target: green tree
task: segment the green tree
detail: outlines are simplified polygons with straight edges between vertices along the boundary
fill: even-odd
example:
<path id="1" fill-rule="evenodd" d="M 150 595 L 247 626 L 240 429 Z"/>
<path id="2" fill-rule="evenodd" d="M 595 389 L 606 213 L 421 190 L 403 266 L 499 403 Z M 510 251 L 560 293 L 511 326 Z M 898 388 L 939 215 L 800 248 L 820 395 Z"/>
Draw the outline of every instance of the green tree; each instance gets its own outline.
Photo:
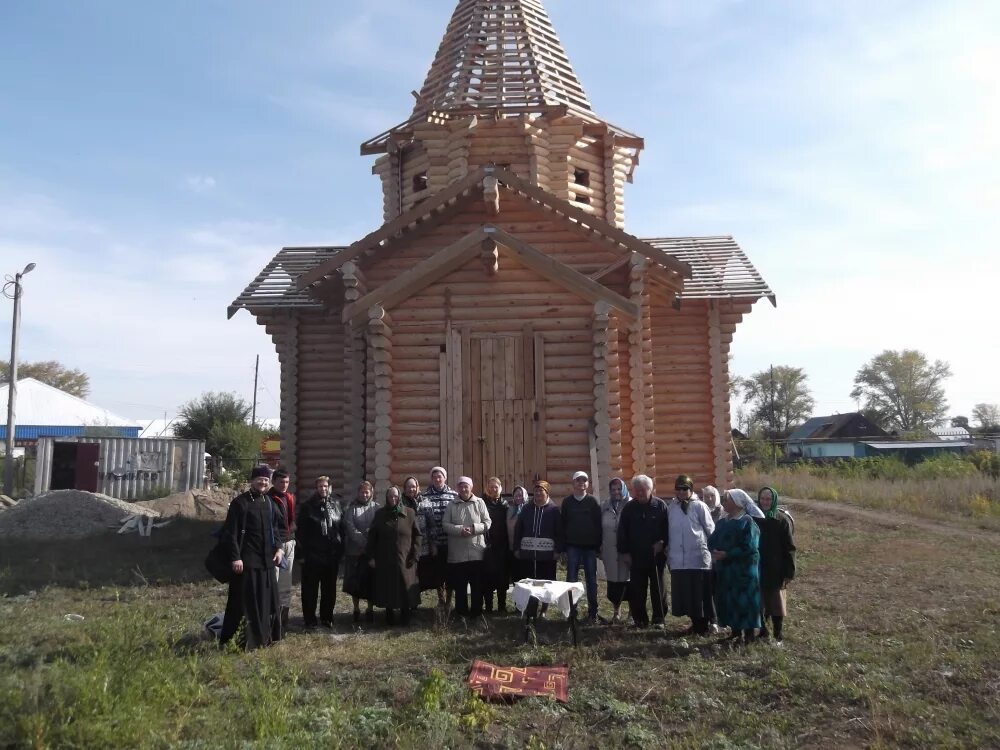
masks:
<path id="1" fill-rule="evenodd" d="M 184 439 L 206 440 L 206 450 L 214 456 L 219 456 L 219 447 L 212 438 L 212 430 L 218 424 L 248 424 L 252 407 L 236 394 L 208 392 L 180 407 L 178 419 L 174 427 L 174 436 Z"/>
<path id="2" fill-rule="evenodd" d="M 784 437 L 810 416 L 815 405 L 807 384 L 807 376 L 802 368 L 779 365 L 758 372 L 739 380 L 739 387 L 745 404 L 750 406 L 748 417 L 749 426 L 763 430 L 769 437 Z"/>
<path id="3" fill-rule="evenodd" d="M 980 403 L 975 405 L 972 411 L 972 418 L 976 421 L 978 430 L 984 434 L 1000 433 L 1000 406 L 992 403 Z"/>
<path id="4" fill-rule="evenodd" d="M 949 364 L 940 360 L 930 362 L 924 354 L 915 350 L 886 350 L 872 359 L 857 372 L 850 395 L 852 399 L 864 401 L 866 413 L 873 417 L 885 427 L 907 432 L 925 429 L 938 425 L 944 420 L 948 407 L 942 382 L 951 375 Z"/>
<path id="5" fill-rule="evenodd" d="M 228 469 L 235 469 L 242 474 L 256 464 L 260 453 L 261 444 L 265 434 L 258 426 L 242 421 L 224 421 L 214 423 L 206 440 L 206 449 L 214 456 L 218 457 Z"/>
<path id="6" fill-rule="evenodd" d="M 970 429 L 970 425 L 968 417 L 962 416 L 956 416 L 951 419 L 950 423 L 952 428 L 960 428 L 968 430 Z"/>
<path id="7" fill-rule="evenodd" d="M 56 361 L 18 362 L 18 379 L 33 378 L 77 397 L 86 398 L 90 391 L 89 376 L 81 370 L 69 368 Z M 9 360 L 0 360 L 0 381 L 5 382 L 9 380 L 10 366 Z"/>

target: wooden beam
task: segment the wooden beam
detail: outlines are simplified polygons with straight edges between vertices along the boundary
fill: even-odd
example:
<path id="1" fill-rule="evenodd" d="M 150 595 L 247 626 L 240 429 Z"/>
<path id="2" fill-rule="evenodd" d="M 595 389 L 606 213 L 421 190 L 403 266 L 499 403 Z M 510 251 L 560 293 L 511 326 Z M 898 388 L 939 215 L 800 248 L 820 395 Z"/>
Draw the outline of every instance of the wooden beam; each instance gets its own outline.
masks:
<path id="1" fill-rule="evenodd" d="M 599 283 L 590 279 L 572 268 L 547 255 L 529 244 L 499 229 L 488 227 L 484 229 L 502 246 L 513 253 L 521 262 L 591 302 L 605 301 L 613 308 L 633 319 L 640 315 L 640 309 L 638 305 Z"/>
<path id="2" fill-rule="evenodd" d="M 391 308 L 431 282 L 460 266 L 476 253 L 479 245 L 488 236 L 484 229 L 477 229 L 456 242 L 357 300 L 345 306 L 342 315 L 343 322 L 349 323 L 373 305 L 379 304 L 386 308 Z"/>
<path id="3" fill-rule="evenodd" d="M 605 220 L 545 191 L 540 188 L 525 181 L 505 169 L 497 167 L 493 170 L 500 182 L 525 195 L 580 223 L 586 228 L 652 260 L 671 272 L 685 278 L 692 277 L 692 269 L 689 265 L 612 225 Z"/>

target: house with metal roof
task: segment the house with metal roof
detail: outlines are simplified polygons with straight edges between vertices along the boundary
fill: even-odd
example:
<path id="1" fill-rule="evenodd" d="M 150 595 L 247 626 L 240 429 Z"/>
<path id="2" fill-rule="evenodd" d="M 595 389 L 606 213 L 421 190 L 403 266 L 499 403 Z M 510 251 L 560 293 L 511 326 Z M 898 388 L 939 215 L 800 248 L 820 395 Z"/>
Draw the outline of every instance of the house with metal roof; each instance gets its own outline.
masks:
<path id="1" fill-rule="evenodd" d="M 860 441 L 867 439 L 890 438 L 890 434 L 859 412 L 812 417 L 792 432 L 786 442 L 786 458 L 793 459 L 827 460 L 841 458 L 853 458 L 865 455 Z"/>
<path id="2" fill-rule="evenodd" d="M 15 443 L 20 446 L 34 444 L 40 437 L 80 437 L 100 431 L 104 435 L 122 437 L 138 437 L 141 427 L 136 421 L 119 416 L 106 409 L 33 378 L 24 378 L 17 381 L 16 400 Z M 0 384 L 0 413 L 6 414 L 9 394 L 9 384 Z M 6 424 L 0 424 L 0 439 L 6 440 Z"/>

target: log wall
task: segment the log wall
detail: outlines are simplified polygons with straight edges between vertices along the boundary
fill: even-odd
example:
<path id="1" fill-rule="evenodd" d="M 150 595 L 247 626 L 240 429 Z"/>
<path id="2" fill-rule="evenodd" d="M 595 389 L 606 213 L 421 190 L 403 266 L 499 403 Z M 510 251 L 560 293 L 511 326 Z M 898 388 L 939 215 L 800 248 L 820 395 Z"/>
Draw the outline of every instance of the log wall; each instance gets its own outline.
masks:
<path id="1" fill-rule="evenodd" d="M 689 473 L 698 487 L 717 482 L 715 427 L 712 402 L 712 361 L 709 338 L 709 308 L 705 301 L 686 301 L 679 312 L 659 299 L 654 299 L 651 312 L 653 355 L 653 395 L 657 458 L 657 488 L 662 493 L 671 493 L 675 476 Z"/>

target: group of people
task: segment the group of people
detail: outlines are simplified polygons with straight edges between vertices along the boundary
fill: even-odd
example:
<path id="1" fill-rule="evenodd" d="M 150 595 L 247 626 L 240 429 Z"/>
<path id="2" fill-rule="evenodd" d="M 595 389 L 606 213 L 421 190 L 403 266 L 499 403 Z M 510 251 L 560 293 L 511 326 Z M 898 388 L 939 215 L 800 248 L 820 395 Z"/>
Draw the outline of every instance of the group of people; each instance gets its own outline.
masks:
<path id="1" fill-rule="evenodd" d="M 342 501 L 334 496 L 328 476 L 318 477 L 312 495 L 298 506 L 288 488 L 288 474 L 261 467 L 252 471 L 250 489 L 232 501 L 223 532 L 231 556 L 233 573 L 221 636 L 223 644 L 237 636 L 242 647 L 255 648 L 279 639 L 287 626 L 293 561 L 299 559 L 304 627 L 332 626 L 341 567 L 344 592 L 352 597 L 354 623 L 374 621 L 373 607 L 384 608 L 389 625 L 407 624 L 424 591 L 436 590 L 441 613 L 463 617 L 505 612 L 509 585 L 521 579 L 556 580 L 558 561 L 566 562 L 566 581 L 577 582 L 583 568 L 589 623 L 622 621 L 621 605 L 627 601 L 634 626 L 662 625 L 668 606 L 672 615 L 691 618 L 690 634 L 704 635 L 729 627 L 733 639 L 746 642 L 765 636 L 782 643 L 787 584 L 795 574 L 794 524 L 772 487 L 760 489 L 756 503 L 744 490 L 704 488 L 700 499 L 689 476 L 678 476 L 670 501 L 655 496 L 652 478 L 612 479 L 604 502 L 591 493 L 589 476 L 581 470 L 572 475 L 572 493 L 556 505 L 547 481 L 516 487 L 506 501 L 500 479 L 491 476 L 479 497 L 471 477 L 461 476 L 451 488 L 445 467 L 435 466 L 426 489 L 411 475 L 400 486 L 389 487 L 378 503 L 371 482 L 361 481 L 353 498 Z M 603 565 L 612 615 L 606 620 L 598 615 L 598 561 Z M 670 569 L 669 598 L 663 576 Z"/>

